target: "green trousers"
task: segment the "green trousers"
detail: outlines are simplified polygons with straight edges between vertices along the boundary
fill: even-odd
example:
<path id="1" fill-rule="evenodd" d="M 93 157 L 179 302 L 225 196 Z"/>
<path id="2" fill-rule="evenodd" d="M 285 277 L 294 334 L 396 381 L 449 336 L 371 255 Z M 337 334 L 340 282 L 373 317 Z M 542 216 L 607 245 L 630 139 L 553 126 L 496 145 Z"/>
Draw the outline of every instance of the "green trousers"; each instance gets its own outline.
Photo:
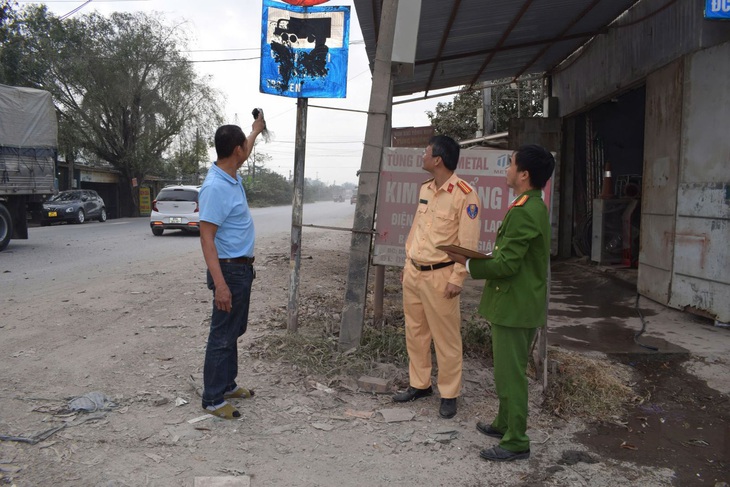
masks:
<path id="1" fill-rule="evenodd" d="M 496 391 L 499 399 L 499 411 L 491 426 L 504 434 L 499 446 L 513 452 L 520 452 L 530 449 L 529 438 L 526 434 L 528 407 L 528 384 L 526 372 L 530 347 L 536 332 L 536 328 L 523 328 L 509 327 L 492 324 L 492 343 L 494 363 L 494 374 Z"/>

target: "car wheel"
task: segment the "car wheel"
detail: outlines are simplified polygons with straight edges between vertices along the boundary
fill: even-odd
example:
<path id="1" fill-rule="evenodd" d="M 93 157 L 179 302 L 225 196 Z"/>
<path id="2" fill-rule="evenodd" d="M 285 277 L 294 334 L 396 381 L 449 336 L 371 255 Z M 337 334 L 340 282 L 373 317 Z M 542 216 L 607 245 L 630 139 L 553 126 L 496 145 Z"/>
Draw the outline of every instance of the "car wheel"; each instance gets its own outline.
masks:
<path id="1" fill-rule="evenodd" d="M 106 222 L 107 218 L 107 214 L 105 208 L 102 208 L 101 211 L 100 215 L 98 219 L 101 222 Z"/>
<path id="2" fill-rule="evenodd" d="M 13 224 L 12 219 L 10 213 L 2 203 L 0 203 L 0 251 L 4 250 L 7 246 L 12 235 L 13 231 Z"/>
<path id="3" fill-rule="evenodd" d="M 85 214 L 83 209 L 79 209 L 77 215 L 76 213 L 75 222 L 79 224 L 83 224 L 85 220 Z"/>
<path id="4" fill-rule="evenodd" d="M 153 227 L 152 230 L 153 235 L 157 236 L 161 236 L 163 234 L 164 230 L 163 228 L 159 227 Z"/>

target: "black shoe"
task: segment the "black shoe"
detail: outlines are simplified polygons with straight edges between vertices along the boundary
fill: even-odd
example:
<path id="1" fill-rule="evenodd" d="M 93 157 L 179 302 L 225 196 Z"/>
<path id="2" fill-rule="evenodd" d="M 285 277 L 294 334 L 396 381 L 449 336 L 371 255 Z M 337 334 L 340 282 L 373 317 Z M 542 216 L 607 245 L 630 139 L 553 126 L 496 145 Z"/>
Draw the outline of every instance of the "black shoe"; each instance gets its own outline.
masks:
<path id="1" fill-rule="evenodd" d="M 488 436 L 500 439 L 505 435 L 494 428 L 489 424 L 481 421 L 477 423 L 476 427 L 478 431 Z"/>
<path id="2" fill-rule="evenodd" d="M 452 418 L 456 415 L 457 409 L 456 398 L 451 398 L 447 399 L 443 398 L 442 397 L 440 405 L 439 413 L 442 418 L 448 419 Z"/>
<path id="3" fill-rule="evenodd" d="M 530 456 L 530 449 L 520 452 L 513 452 L 500 447 L 501 446 L 494 446 L 494 447 L 480 451 L 480 457 L 486 460 L 495 461 L 510 461 L 524 459 L 528 459 Z"/>
<path id="4" fill-rule="evenodd" d="M 407 402 L 432 395 L 433 391 L 431 386 L 425 389 L 419 389 L 409 386 L 407 390 L 403 392 L 398 393 L 393 396 L 393 402 Z"/>

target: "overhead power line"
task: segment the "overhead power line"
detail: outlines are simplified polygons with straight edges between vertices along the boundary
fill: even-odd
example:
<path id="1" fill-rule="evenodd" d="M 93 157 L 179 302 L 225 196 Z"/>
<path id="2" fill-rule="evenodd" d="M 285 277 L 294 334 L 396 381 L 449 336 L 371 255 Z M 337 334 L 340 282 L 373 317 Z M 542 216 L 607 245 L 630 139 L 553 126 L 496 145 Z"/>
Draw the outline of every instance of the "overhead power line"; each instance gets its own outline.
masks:
<path id="1" fill-rule="evenodd" d="M 259 60 L 261 56 L 255 56 L 257 57 L 241 58 L 218 59 L 206 60 L 189 60 L 190 63 L 202 63 L 225 62 L 238 61 Z"/>
<path id="2" fill-rule="evenodd" d="M 93 0 L 87 0 L 82 4 L 69 12 L 59 17 L 59 20 L 64 20 L 80 10 L 85 6 L 89 4 Z"/>
<path id="3" fill-rule="evenodd" d="M 219 52 L 242 51 L 260 51 L 261 47 L 259 45 L 258 47 L 240 48 L 232 48 L 210 49 L 197 49 L 181 51 L 182 52 Z M 356 40 L 349 43 L 351 45 L 359 44 L 363 44 L 365 40 Z"/>

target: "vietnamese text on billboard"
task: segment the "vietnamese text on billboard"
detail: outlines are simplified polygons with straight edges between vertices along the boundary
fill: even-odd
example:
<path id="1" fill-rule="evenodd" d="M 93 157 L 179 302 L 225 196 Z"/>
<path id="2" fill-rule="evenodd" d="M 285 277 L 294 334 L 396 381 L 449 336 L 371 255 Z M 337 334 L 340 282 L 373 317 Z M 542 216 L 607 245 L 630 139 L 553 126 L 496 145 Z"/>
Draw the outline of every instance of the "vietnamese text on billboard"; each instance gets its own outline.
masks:
<path id="1" fill-rule="evenodd" d="M 373 263 L 381 265 L 403 266 L 405 262 L 405 244 L 417 206 L 419 192 L 422 184 L 432 176 L 422 169 L 423 149 L 403 148 L 385 148 L 383 157 L 378 195 L 376 234 Z M 470 184 L 476 191 L 480 201 L 479 214 L 481 225 L 481 233 L 478 250 L 485 253 L 492 251 L 498 229 L 510 204 L 517 195 L 513 190 L 507 187 L 505 178 L 512 151 L 472 149 L 473 150 L 461 150 L 456 174 Z M 544 201 L 550 202 L 550 181 L 543 192 Z"/>

